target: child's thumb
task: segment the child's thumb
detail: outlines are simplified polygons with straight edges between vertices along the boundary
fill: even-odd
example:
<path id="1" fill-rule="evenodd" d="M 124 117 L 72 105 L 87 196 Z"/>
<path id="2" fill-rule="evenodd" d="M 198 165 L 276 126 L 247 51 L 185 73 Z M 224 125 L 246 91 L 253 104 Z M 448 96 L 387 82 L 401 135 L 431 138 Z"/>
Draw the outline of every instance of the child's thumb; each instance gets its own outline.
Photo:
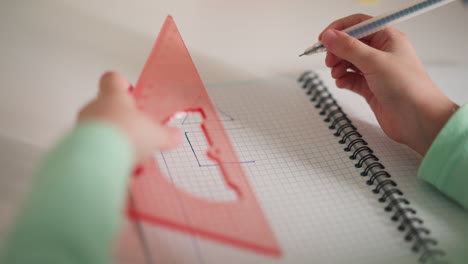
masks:
<path id="1" fill-rule="evenodd" d="M 358 68 L 364 73 L 366 73 L 375 68 L 375 64 L 380 56 L 382 51 L 377 50 L 354 38 L 343 32 L 336 30 L 326 30 L 322 36 L 321 40 L 324 45 L 328 51 L 332 53 L 338 57 L 350 62 Z"/>

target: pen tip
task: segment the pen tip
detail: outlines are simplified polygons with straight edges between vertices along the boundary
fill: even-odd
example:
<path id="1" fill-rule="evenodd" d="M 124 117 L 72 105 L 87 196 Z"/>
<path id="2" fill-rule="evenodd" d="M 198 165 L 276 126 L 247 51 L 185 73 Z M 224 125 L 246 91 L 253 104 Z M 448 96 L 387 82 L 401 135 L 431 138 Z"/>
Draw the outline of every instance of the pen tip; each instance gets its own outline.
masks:
<path id="1" fill-rule="evenodd" d="M 298 56 L 300 57 L 305 55 L 305 53 L 304 53 L 303 53 Z"/>

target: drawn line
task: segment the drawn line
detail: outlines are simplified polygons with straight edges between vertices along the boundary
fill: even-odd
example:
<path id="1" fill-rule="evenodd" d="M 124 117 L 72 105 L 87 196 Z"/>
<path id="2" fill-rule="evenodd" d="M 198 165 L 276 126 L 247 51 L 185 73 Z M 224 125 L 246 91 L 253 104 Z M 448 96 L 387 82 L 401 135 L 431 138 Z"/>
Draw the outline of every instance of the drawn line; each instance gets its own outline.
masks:
<path id="1" fill-rule="evenodd" d="M 205 262 L 201 254 L 199 246 L 195 237 L 191 235 L 190 237 L 192 242 L 192 246 L 195 250 L 198 257 L 198 263 L 203 264 L 205 264 Z M 167 169 L 167 173 L 172 184 L 174 184 L 174 183 L 171 172 L 168 165 L 164 155 L 161 151 L 160 153 L 161 155 L 166 168 Z M 184 218 L 186 222 L 186 223 L 190 222 L 187 214 L 184 205 L 180 199 L 180 198 L 177 194 L 177 198 L 180 206 L 181 206 Z"/>
<path id="2" fill-rule="evenodd" d="M 182 122 L 181 121 L 181 125 L 184 125 L 185 122 L 188 118 L 189 114 L 186 114 Z"/>
<path id="3" fill-rule="evenodd" d="M 217 107 L 218 112 L 219 112 L 224 115 L 228 117 L 230 119 L 227 121 L 234 121 L 235 119 L 230 115 L 218 108 Z"/>
<path id="4" fill-rule="evenodd" d="M 190 140 L 188 136 L 188 133 L 190 132 L 184 132 L 186 138 L 195 157 L 199 167 L 211 167 L 218 166 L 218 164 L 201 164 L 197 154 L 196 153 Z M 231 162 L 223 162 L 221 163 L 228 164 L 234 164 L 238 163 L 242 164 L 249 163 L 255 163 L 254 159 L 249 161 Z"/>
<path id="5" fill-rule="evenodd" d="M 193 147 L 189 138 L 188 137 L 188 132 L 186 132 L 184 133 L 187 140 L 194 155 L 196 159 L 199 166 L 200 168 L 201 166 L 201 165 L 199 161 L 198 157 Z"/>
<path id="6" fill-rule="evenodd" d="M 154 264 L 153 259 L 150 251 L 149 248 L 147 239 L 144 233 L 142 223 L 138 220 L 134 220 L 136 221 L 132 221 L 137 232 L 137 236 L 142 246 L 143 253 L 145 260 L 146 264 Z M 134 201 L 133 195 L 129 190 L 129 196 L 131 207 L 135 208 L 136 210 L 136 205 Z"/>
<path id="7" fill-rule="evenodd" d="M 218 108 L 216 108 L 218 112 L 227 117 L 229 119 L 225 120 L 222 120 L 222 117 L 220 121 L 225 122 L 231 122 L 236 120 L 230 115 Z M 188 118 L 190 113 L 186 114 L 180 125 L 189 124 L 197 124 L 201 122 L 186 122 Z M 210 122 L 216 122 L 218 121 L 214 120 Z M 207 122 L 206 120 L 205 122 Z"/>

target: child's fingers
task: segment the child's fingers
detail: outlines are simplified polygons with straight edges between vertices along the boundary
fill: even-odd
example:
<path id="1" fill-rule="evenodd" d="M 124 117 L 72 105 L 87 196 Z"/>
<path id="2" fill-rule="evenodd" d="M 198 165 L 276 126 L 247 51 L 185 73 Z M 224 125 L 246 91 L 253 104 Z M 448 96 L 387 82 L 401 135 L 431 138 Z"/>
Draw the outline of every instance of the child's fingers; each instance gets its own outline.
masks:
<path id="1" fill-rule="evenodd" d="M 346 29 L 357 24 L 372 18 L 373 17 L 365 14 L 354 14 L 335 21 L 333 22 L 322 31 L 319 36 L 319 40 L 322 41 L 322 39 L 324 32 L 330 29 L 333 29 L 341 31 Z M 372 41 L 372 40 L 376 35 L 376 33 L 375 33 L 368 36 L 361 38 L 360 40 L 367 44 Z"/>
<path id="2" fill-rule="evenodd" d="M 358 73 L 348 72 L 340 78 L 336 80 L 336 86 L 340 88 L 345 88 L 358 94 L 362 96 L 366 99 L 367 103 L 373 96 L 373 94 L 368 87 L 365 78 L 360 74 Z"/>
<path id="3" fill-rule="evenodd" d="M 138 137 L 134 139 L 138 141 L 137 141 L 138 158 L 141 160 L 146 159 L 155 152 L 160 151 L 166 151 L 174 148 L 181 143 L 183 136 L 179 129 L 155 124 L 150 120 L 145 118 L 144 124 L 140 124 L 139 129 Z"/>
<path id="4" fill-rule="evenodd" d="M 183 139 L 183 135 L 179 128 L 171 127 L 165 127 L 169 137 L 167 141 L 162 145 L 161 146 L 160 150 L 165 151 L 173 149 L 179 145 L 182 141 Z"/>
<path id="5" fill-rule="evenodd" d="M 338 79 L 345 75 L 347 72 L 348 67 L 349 69 L 350 63 L 348 62 L 343 60 L 340 62 L 332 68 L 331 73 L 331 74 L 334 79 Z"/>
<path id="6" fill-rule="evenodd" d="M 368 15 L 362 14 L 355 14 L 339 19 L 333 22 L 322 31 L 319 36 L 319 40 L 322 40 L 323 33 L 329 29 L 342 30 L 352 26 L 361 22 L 369 19 L 373 17 Z"/>
<path id="7" fill-rule="evenodd" d="M 151 130 L 147 131 L 148 143 L 151 143 L 153 151 L 163 150 L 161 151 L 169 150 L 177 146 L 180 142 L 182 137 L 179 129 L 173 127 L 169 127 L 160 125 L 153 125 L 153 128 Z"/>
<path id="8" fill-rule="evenodd" d="M 326 58 L 325 61 L 326 65 L 331 68 L 333 67 L 341 61 L 342 61 L 342 59 L 337 57 L 337 56 L 330 52 L 327 52 Z"/>
<path id="9" fill-rule="evenodd" d="M 360 74 L 361 76 L 362 74 L 362 73 L 355 65 L 351 64 L 350 64 L 348 68 L 349 69 L 350 69 L 356 73 Z"/>
<path id="10" fill-rule="evenodd" d="M 101 77 L 99 87 L 99 91 L 98 100 L 111 101 L 131 107 L 135 107 L 135 101 L 130 91 L 130 87 L 133 87 L 122 75 L 116 72 L 105 72 Z"/>
<path id="11" fill-rule="evenodd" d="M 335 83 L 338 88 L 348 88 L 348 89 L 353 85 L 354 81 L 354 77 L 352 76 L 347 75 L 345 76 L 340 77 L 342 78 L 335 79 Z"/>
<path id="12" fill-rule="evenodd" d="M 361 95 L 362 90 L 358 87 L 360 83 L 361 79 L 365 78 L 355 73 L 349 72 L 348 72 L 341 77 L 336 79 L 336 86 L 340 88 L 345 88 L 355 92 Z"/>
<path id="13" fill-rule="evenodd" d="M 333 53 L 338 57 L 348 61 L 352 63 L 360 69 L 364 73 L 370 73 L 375 71 L 378 66 L 382 65 L 383 61 L 383 53 L 375 48 L 371 47 L 360 41 L 354 38 L 343 32 L 335 30 L 329 30 L 324 33 L 322 41 L 329 52 Z"/>
<path id="14" fill-rule="evenodd" d="M 157 151 L 171 149 L 178 145 L 182 139 L 182 135 L 178 129 L 172 128 L 158 124 L 144 113 L 137 109 L 134 98 L 129 90 L 130 84 L 120 73 L 109 72 L 102 75 L 100 82 L 100 92 L 97 98 L 95 99 L 81 110 L 78 119 L 79 122 L 90 120 L 100 120 L 112 123 L 126 135 L 134 147 L 136 156 L 139 161 L 148 157 Z"/>

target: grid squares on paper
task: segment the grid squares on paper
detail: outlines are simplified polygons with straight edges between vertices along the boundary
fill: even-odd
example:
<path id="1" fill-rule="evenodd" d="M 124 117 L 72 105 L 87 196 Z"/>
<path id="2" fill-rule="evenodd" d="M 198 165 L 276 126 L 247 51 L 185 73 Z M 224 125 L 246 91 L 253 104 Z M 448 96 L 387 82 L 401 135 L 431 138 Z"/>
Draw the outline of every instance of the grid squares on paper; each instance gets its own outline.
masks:
<path id="1" fill-rule="evenodd" d="M 269 82 L 257 83 L 243 87 L 236 86 L 234 91 L 228 92 L 224 89 L 218 93 L 212 88 L 210 92 L 216 102 L 221 102 L 223 108 L 232 113 L 242 124 L 258 134 L 256 141 L 258 145 L 257 150 L 262 157 L 254 157 L 257 164 L 246 169 L 263 207 L 273 226 L 280 226 L 275 231 L 286 246 L 286 250 L 290 249 L 298 256 L 306 256 L 310 249 L 316 247 L 320 253 L 315 254 L 316 260 L 324 260 L 334 253 L 336 259 L 349 258 L 349 253 L 354 251 L 351 240 L 360 240 L 367 245 L 375 245 L 375 239 L 394 235 L 387 232 L 392 228 L 382 223 L 389 219 L 383 212 L 374 210 L 381 206 L 360 177 L 356 177 L 357 172 L 337 141 L 305 96 L 302 90 L 283 80 L 276 80 Z M 401 250 L 400 245 L 390 239 L 386 247 L 375 251 L 375 255 Z M 292 263 L 302 263 L 301 257 L 286 260 Z M 369 257 L 369 250 L 360 257 L 354 252 L 356 259 Z M 243 102 L 243 108 L 235 105 L 230 108 L 231 102 Z M 361 234 L 372 230 L 373 236 L 365 236 Z"/>
<path id="2" fill-rule="evenodd" d="M 303 93 L 297 86 L 290 86 L 291 82 L 279 79 L 273 81 L 229 87 L 213 88 L 209 91 L 216 105 L 233 118 L 223 121 L 227 132 L 236 149 L 243 166 L 260 203 L 286 255 L 280 263 L 303 263 L 305 258 L 310 258 L 310 249 L 316 249 L 313 258 L 318 261 L 327 259 L 344 260 L 351 255 L 356 259 L 372 258 L 369 254 L 373 255 L 390 254 L 401 249 L 398 240 L 389 239 L 385 247 L 375 248 L 376 242 L 384 237 L 393 237 L 393 230 L 384 222 L 389 219 L 380 211 L 373 195 L 369 191 L 362 178 L 356 177 L 357 172 L 337 141 Z M 176 184 L 200 196 L 210 199 L 230 200 L 234 198 L 222 181 L 216 166 L 207 166 L 213 163 L 203 155 L 207 145 L 196 122 L 186 121 L 182 128 L 189 140 L 175 151 L 161 154 L 164 158 L 167 165 L 163 171 L 169 173 Z M 216 253 L 210 249 L 210 244 L 197 239 L 198 249 L 206 263 L 216 263 Z M 370 249 L 356 252 L 353 245 L 356 241 Z M 200 154 L 199 161 L 194 157 L 194 153 Z M 233 258 L 232 263 L 238 262 Z M 373 235 L 364 235 L 369 232 Z"/>
<path id="3" fill-rule="evenodd" d="M 276 79 L 268 81 L 214 86 L 209 86 L 209 92 L 215 104 L 233 119 L 223 119 L 224 125 L 241 161 L 256 161 L 242 164 L 248 176 L 249 181 L 285 254 L 280 259 L 273 259 L 208 240 L 187 236 L 186 239 L 191 241 L 192 247 L 181 249 L 199 256 L 196 263 L 392 263 L 396 260 L 400 263 L 414 263 L 418 256 L 411 253 L 410 244 L 403 242 L 402 234 L 396 230 L 396 225 L 390 219 L 390 215 L 383 210 L 383 205 L 365 182 L 366 178 L 359 176 L 360 169 L 353 167 L 355 162 L 348 159 L 349 154 L 343 151 L 344 146 L 339 144 L 312 104 L 293 80 Z M 416 206 L 430 204 L 431 210 L 456 215 L 456 211 L 431 190 L 426 190 L 415 177 L 420 158 L 411 151 L 387 139 L 378 128 L 375 119 L 365 103 L 356 103 L 360 98 L 337 89 L 330 89 L 376 154 L 390 171 L 405 194 Z M 213 195 L 203 196 L 211 199 L 223 199 L 229 188 L 220 188 L 220 183 L 213 185 L 213 178 L 207 177 L 211 173 L 201 172 L 194 177 L 183 176 L 185 171 L 202 170 L 193 158 L 193 153 L 186 145 L 176 153 L 163 153 L 170 160 L 168 167 L 171 171 L 177 171 L 180 175 L 176 181 L 183 185 L 189 185 L 190 190 L 205 195 L 208 185 Z M 205 144 L 197 127 L 186 128 L 196 153 L 204 151 Z M 440 235 L 442 230 L 450 232 L 445 228 L 440 228 L 441 224 L 425 210 L 418 210 L 425 221 L 432 224 L 436 234 Z M 457 227 L 461 227 L 461 221 L 456 221 Z M 191 155 L 192 163 L 186 160 Z M 179 235 L 174 241 L 183 239 Z"/>

